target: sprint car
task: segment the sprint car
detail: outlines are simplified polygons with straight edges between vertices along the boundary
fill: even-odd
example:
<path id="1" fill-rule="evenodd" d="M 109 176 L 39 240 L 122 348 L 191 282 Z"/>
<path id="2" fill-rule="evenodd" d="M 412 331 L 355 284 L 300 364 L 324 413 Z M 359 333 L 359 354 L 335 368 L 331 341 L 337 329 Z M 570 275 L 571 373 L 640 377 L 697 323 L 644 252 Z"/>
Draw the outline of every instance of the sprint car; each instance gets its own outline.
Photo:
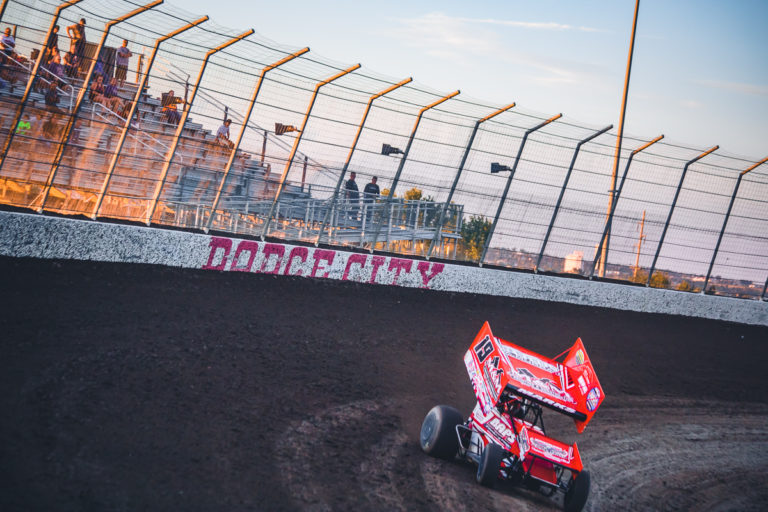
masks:
<path id="1" fill-rule="evenodd" d="M 604 400 L 604 393 L 581 339 L 555 358 L 549 359 L 512 343 L 494 336 L 487 321 L 463 357 L 477 400 L 476 406 L 465 422 L 459 410 L 445 405 L 437 405 L 428 412 L 421 427 L 420 444 L 423 451 L 430 455 L 450 460 L 459 458 L 477 465 L 476 481 L 483 486 L 493 487 L 500 481 L 508 481 L 551 496 L 558 492 L 563 493 L 563 509 L 569 512 L 581 511 L 589 497 L 590 475 L 583 467 L 577 444 L 570 445 L 546 436 L 542 414 L 544 407 L 573 418 L 578 433 L 582 432 Z"/>

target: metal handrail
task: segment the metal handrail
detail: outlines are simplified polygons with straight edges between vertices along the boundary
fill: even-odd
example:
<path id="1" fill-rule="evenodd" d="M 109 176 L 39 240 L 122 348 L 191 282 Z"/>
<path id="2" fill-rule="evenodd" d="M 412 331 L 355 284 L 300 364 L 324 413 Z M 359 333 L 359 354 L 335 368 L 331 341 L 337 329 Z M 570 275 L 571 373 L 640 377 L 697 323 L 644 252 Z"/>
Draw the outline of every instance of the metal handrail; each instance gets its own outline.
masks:
<path id="1" fill-rule="evenodd" d="M 114 126 L 118 126 L 118 124 L 108 117 L 97 112 L 97 107 L 101 108 L 106 114 L 110 114 L 118 119 L 123 123 L 127 122 L 127 120 L 101 103 L 97 102 L 93 102 L 93 106 L 91 120 L 93 121 L 96 116 L 108 122 Z M 149 144 L 145 143 L 138 137 L 129 133 L 127 135 L 161 157 L 165 156 L 165 155 L 170 148 L 157 139 L 143 132 L 140 135 L 149 139 L 154 143 L 166 149 L 166 153 L 160 152 Z M 180 162 L 183 166 L 184 161 L 183 156 L 179 155 Z"/>
<path id="2" fill-rule="evenodd" d="M 72 110 L 75 87 L 68 82 L 68 81 L 45 68 L 41 67 L 41 70 L 50 75 L 57 78 L 56 80 L 65 84 L 64 88 L 60 88 L 57 84 L 56 89 L 66 96 L 66 88 L 68 87 L 71 91 L 69 95 L 70 99 L 69 108 L 70 112 Z M 6 62 L 11 62 L 26 71 L 27 74 L 31 75 L 31 68 L 9 57 Z M 50 85 L 52 82 L 38 75 L 38 78 L 44 82 Z"/>
<path id="3" fill-rule="evenodd" d="M 170 81 L 182 85 L 186 84 L 186 80 L 180 74 L 185 73 L 178 66 L 161 57 L 156 58 L 165 66 L 164 70 L 166 74 L 165 78 Z M 228 117 L 243 121 L 243 116 L 235 111 L 231 111 L 224 103 L 203 90 L 199 90 L 197 94 L 213 105 L 228 113 Z M 325 173 L 329 176 L 335 176 L 330 168 L 310 158 L 310 160 L 318 171 Z M 284 149 L 290 150 L 290 145 L 278 138 L 276 138 L 272 141 Z M 246 126 L 259 131 L 264 131 L 263 127 L 249 120 Z M 302 153 L 298 152 L 303 156 L 307 156 Z"/>

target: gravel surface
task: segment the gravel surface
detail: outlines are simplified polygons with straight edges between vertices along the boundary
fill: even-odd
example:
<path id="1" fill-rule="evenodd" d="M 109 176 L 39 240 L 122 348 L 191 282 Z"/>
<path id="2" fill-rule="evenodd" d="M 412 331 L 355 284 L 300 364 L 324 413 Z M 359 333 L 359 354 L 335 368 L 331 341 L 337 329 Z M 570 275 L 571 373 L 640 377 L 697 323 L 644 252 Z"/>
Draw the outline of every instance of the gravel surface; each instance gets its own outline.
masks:
<path id="1" fill-rule="evenodd" d="M 429 458 L 418 449 L 418 432 L 424 415 L 435 403 L 453 404 L 467 415 L 473 406 L 473 394 L 461 357 L 486 319 L 496 334 L 547 356 L 556 355 L 582 337 L 607 395 L 604 404 L 583 435 L 553 412 L 545 415 L 551 436 L 577 443 L 593 484 L 587 510 L 768 510 L 768 328 L 531 301 L 251 274 L 183 270 L 154 266 L 0 258 L 0 510 L 223 510 L 559 510 L 560 501 L 520 489 L 487 490 L 475 484 L 473 466 Z"/>

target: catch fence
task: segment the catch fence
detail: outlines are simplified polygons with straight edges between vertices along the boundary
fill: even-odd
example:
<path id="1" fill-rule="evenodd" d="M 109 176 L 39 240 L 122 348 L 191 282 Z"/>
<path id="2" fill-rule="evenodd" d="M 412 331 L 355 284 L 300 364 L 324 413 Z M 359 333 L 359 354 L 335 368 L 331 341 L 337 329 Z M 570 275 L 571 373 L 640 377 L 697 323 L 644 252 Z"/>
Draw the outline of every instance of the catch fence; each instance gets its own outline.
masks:
<path id="1" fill-rule="evenodd" d="M 60 3 L 44 0 L 3 1 L 1 24 L 14 32 L 15 48 L 5 47 L 0 74 L 0 203 L 39 211 L 125 220 L 247 235 L 351 246 L 545 272 L 609 278 L 683 290 L 765 299 L 768 282 L 768 173 L 765 165 L 710 147 L 693 147 L 657 137 L 624 137 L 618 166 L 615 157 L 616 132 L 609 126 L 588 126 L 555 113 L 541 114 L 513 105 L 493 105 L 452 92 L 439 92 L 409 80 L 384 77 L 359 66 L 333 62 L 306 49 L 283 46 L 252 33 L 228 29 L 175 6 L 157 2 L 142 4 L 129 0 L 85 0 Z M 125 40 L 130 51 L 126 81 L 109 90 L 97 85 L 119 75 L 119 48 Z M 86 44 L 72 46 L 68 28 L 85 18 Z M 382 193 L 366 195 L 362 189 L 376 176 Z M 56 52 L 50 38 L 56 25 L 60 26 Z M 352 171 L 358 191 L 347 190 Z"/>

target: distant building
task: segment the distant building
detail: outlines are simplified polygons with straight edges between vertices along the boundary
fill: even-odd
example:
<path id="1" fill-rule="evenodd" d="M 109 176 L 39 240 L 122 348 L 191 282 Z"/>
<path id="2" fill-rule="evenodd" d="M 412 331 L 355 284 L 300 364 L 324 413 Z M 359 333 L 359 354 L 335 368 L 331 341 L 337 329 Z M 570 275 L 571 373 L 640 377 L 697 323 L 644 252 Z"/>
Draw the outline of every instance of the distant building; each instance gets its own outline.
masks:
<path id="1" fill-rule="evenodd" d="M 574 251 L 566 256 L 563 265 L 563 273 L 580 273 L 582 269 L 583 255 L 583 251 Z"/>

